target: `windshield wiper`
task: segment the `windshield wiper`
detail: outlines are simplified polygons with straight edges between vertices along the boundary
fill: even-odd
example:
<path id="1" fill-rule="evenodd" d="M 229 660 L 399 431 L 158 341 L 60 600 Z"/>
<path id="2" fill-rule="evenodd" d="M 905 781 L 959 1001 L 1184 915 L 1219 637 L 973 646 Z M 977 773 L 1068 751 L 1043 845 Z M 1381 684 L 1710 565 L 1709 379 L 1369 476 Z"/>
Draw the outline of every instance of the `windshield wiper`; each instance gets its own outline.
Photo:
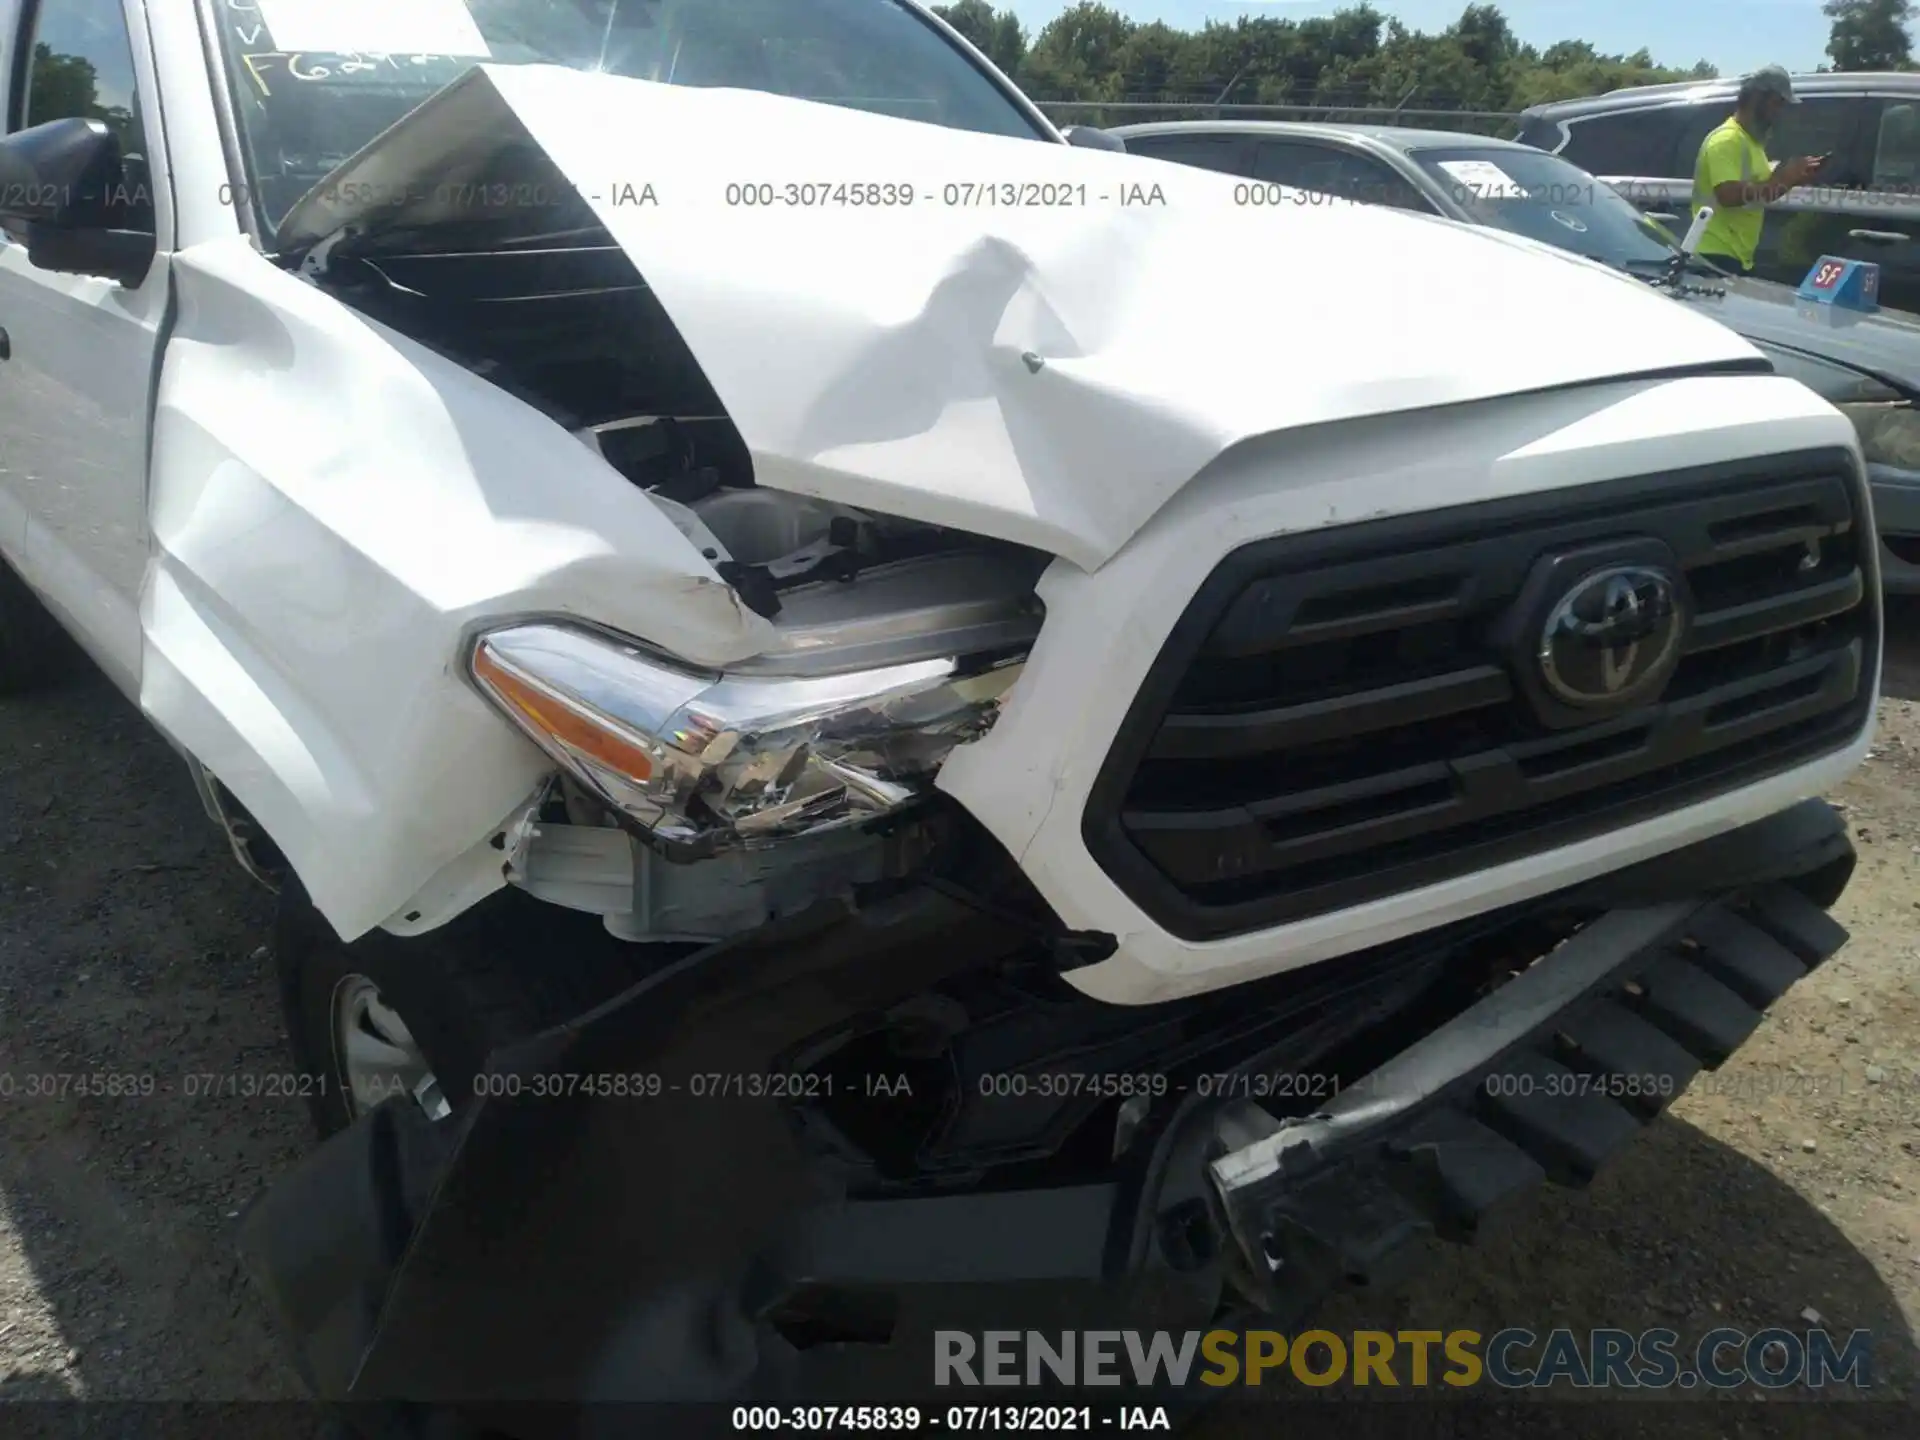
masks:
<path id="1" fill-rule="evenodd" d="M 1687 272 L 1704 275 L 1719 279 L 1731 278 L 1716 266 L 1695 254 L 1677 251 L 1672 255 L 1663 259 L 1648 257 L 1635 257 L 1619 262 L 1622 267 L 1636 272 L 1640 269 L 1658 269 L 1664 273 Z"/>
<path id="2" fill-rule="evenodd" d="M 1672 262 L 1643 257 L 1618 258 L 1580 251 L 1582 257 L 1625 272 L 1656 286 L 1670 284 L 1675 277 Z"/>
<path id="3" fill-rule="evenodd" d="M 1708 262 L 1691 253 L 1676 251 L 1666 259 L 1650 257 L 1631 257 L 1608 262 L 1658 288 L 1669 288 L 1687 293 L 1703 293 L 1724 294 L 1725 290 L 1709 290 L 1683 284 L 1690 273 L 1723 283 L 1731 277 Z"/>

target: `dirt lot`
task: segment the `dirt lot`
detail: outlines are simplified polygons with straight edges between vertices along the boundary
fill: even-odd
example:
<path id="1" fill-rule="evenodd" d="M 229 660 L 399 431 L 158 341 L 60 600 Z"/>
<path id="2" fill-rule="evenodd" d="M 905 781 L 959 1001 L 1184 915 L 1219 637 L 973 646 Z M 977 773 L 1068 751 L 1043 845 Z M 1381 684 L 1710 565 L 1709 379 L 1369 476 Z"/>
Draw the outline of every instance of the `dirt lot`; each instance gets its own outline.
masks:
<path id="1" fill-rule="evenodd" d="M 87 677 L 30 702 L 0 702 L 0 1397 L 229 1400 L 292 1397 L 299 1390 L 228 1250 L 240 1205 L 302 1151 L 308 1123 L 299 1101 L 244 1094 L 285 1064 L 266 951 L 270 899 L 241 875 L 203 817 L 182 765 L 100 681 Z M 1370 1307 L 1342 1301 L 1330 1328 L 1671 1327 L 1689 1336 L 1715 1326 L 1799 1325 L 1810 1306 L 1833 1328 L 1874 1330 L 1877 1379 L 1885 1390 L 1920 1391 L 1920 986 L 1920 610 L 1906 605 L 1890 618 L 1896 647 L 1875 757 L 1840 796 L 1856 823 L 1864 863 L 1842 906 L 1853 944 L 1788 998 L 1733 1065 L 1694 1092 L 1590 1193 L 1552 1193 L 1512 1233 L 1476 1252 L 1451 1254 L 1414 1286 Z M 37 1076 L 121 1076 L 142 1094 L 44 1094 Z M 1693 1407 L 1694 1420 L 1661 1434 L 1730 1435 L 1725 1417 Z M 1590 1415 L 1580 1433 L 1614 1433 Z"/>

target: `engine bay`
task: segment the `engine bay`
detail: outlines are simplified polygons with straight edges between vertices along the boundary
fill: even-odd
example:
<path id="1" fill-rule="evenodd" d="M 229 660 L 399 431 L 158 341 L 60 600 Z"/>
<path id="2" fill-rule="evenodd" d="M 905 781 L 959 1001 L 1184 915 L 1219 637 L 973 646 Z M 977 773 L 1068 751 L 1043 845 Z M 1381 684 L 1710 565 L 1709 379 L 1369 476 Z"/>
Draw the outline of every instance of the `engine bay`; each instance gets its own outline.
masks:
<path id="1" fill-rule="evenodd" d="M 579 211 L 547 216 L 534 234 L 524 219 L 483 219 L 380 231 L 378 239 L 351 233 L 300 258 L 300 271 L 346 304 L 452 360 L 550 417 L 654 501 L 752 609 L 766 618 L 816 630 L 823 610 L 843 622 L 878 605 L 905 606 L 927 620 L 927 611 L 963 601 L 978 621 L 982 602 L 1002 617 L 994 648 L 1030 644 L 1039 613 L 1030 591 L 1051 557 L 1010 544 L 756 486 L 749 451 L 693 354 L 631 261 L 578 200 Z M 798 593 L 857 580 L 871 581 L 858 605 Z M 817 652 L 825 641 L 815 632 L 799 648 Z"/>

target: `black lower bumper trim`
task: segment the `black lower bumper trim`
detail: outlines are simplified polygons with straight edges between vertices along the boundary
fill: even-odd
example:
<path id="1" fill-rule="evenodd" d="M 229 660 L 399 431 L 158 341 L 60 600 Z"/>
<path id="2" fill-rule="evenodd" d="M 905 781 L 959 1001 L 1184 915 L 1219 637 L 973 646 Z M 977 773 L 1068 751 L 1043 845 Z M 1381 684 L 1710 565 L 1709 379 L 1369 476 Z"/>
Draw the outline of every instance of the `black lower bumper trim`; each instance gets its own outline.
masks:
<path id="1" fill-rule="evenodd" d="M 1356 1084 L 1317 1116 L 1282 1123 L 1245 1104 L 1220 1119 L 1221 1155 L 1211 1166 L 1223 1222 L 1238 1246 L 1237 1278 L 1254 1305 L 1279 1316 L 1298 1315 L 1343 1283 L 1377 1284 L 1391 1277 L 1415 1240 L 1472 1238 L 1490 1213 L 1546 1181 L 1582 1186 L 1704 1068 L 1716 1067 L 1756 1027 L 1766 1007 L 1845 942 L 1846 931 L 1797 890 L 1778 884 L 1747 897 L 1615 911 Z"/>
<path id="2" fill-rule="evenodd" d="M 1283 1123 L 1261 1106 L 1188 1090 L 1155 1115 L 1124 1162 L 907 1190 L 852 1186 L 783 1102 L 643 1087 L 650 1077 L 765 1076 L 853 1017 L 884 1014 L 1031 938 L 937 893 L 776 925 L 689 957 L 594 1012 L 493 1056 L 487 1086 L 448 1129 L 393 1101 L 320 1146 L 257 1203 L 242 1228 L 243 1263 L 284 1327 L 308 1385 L 327 1400 L 448 1404 L 785 1397 L 840 1355 L 864 1396 L 890 1393 L 874 1362 L 923 1382 L 935 1327 L 1186 1328 L 1212 1321 L 1237 1284 L 1247 1305 L 1296 1316 L 1344 1279 L 1390 1280 L 1429 1236 L 1468 1241 L 1503 1207 L 1550 1180 L 1581 1184 L 1795 979 L 1837 949 L 1846 935 L 1821 909 L 1844 885 L 1853 855 L 1837 813 L 1814 803 L 1513 913 L 1480 918 L 1463 934 L 1411 942 L 1415 964 L 1358 955 L 1320 967 L 1327 989 L 1241 1070 L 1355 1074 L 1374 1060 L 1314 1061 L 1364 1035 L 1370 1057 L 1398 1052 L 1311 1118 Z M 1428 1010 L 1442 953 L 1478 976 L 1495 960 L 1539 955 L 1538 908 L 1600 917 L 1475 1005 L 1451 988 Z"/>

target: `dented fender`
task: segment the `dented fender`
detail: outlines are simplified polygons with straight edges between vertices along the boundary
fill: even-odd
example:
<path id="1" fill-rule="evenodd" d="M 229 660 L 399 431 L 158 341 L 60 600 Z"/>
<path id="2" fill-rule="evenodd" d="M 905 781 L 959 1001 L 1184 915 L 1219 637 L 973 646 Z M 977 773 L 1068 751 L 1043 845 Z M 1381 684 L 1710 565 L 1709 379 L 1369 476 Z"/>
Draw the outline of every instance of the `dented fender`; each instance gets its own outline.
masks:
<path id="1" fill-rule="evenodd" d="M 467 686 L 457 660 L 465 636 L 490 622 L 538 614 L 588 617 L 703 665 L 725 665 L 765 649 L 771 633 L 647 497 L 545 415 L 425 348 L 353 311 L 234 238 L 186 249 L 173 260 L 178 312 L 159 378 L 149 497 L 154 549 L 140 602 L 142 711 L 223 783 L 266 829 L 340 936 L 349 940 L 392 918 L 436 877 L 469 903 L 502 882 L 471 857 L 521 807 L 551 765 Z"/>

